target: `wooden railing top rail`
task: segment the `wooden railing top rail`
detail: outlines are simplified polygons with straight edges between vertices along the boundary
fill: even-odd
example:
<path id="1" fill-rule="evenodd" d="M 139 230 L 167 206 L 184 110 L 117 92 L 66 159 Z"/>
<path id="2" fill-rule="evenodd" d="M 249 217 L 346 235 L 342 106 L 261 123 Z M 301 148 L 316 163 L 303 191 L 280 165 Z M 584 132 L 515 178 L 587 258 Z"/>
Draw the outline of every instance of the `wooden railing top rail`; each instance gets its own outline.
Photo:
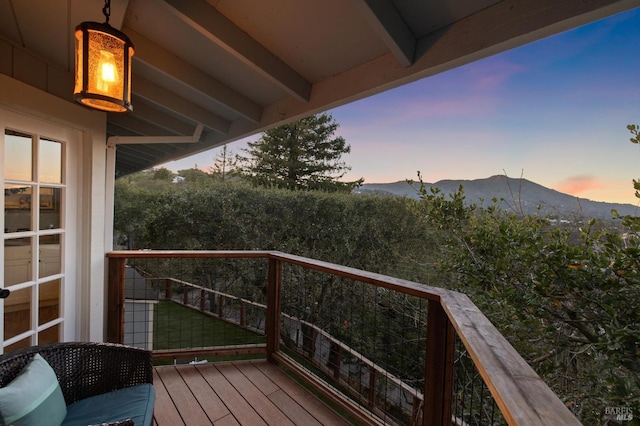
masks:
<path id="1" fill-rule="evenodd" d="M 468 351 L 483 379 L 508 423 L 515 425 L 581 425 L 578 420 L 505 338 L 465 294 L 454 292 L 449 292 L 441 298 L 441 303 L 459 337 Z"/>
<path id="2" fill-rule="evenodd" d="M 447 291 L 443 289 L 413 282 L 372 272 L 322 261 L 276 251 L 270 253 L 270 257 L 276 259 L 315 270 L 363 282 L 396 291 L 429 300 L 439 301 L 441 295 L 445 294 Z"/>
<path id="3" fill-rule="evenodd" d="M 580 425 L 578 420 L 505 338 L 467 296 L 458 292 L 442 289 L 362 270 L 275 251 L 159 251 L 144 250 L 140 251 L 116 251 L 106 254 L 111 258 L 206 258 L 265 258 L 283 261 L 289 263 L 386 288 L 440 303 L 460 339 L 465 346 L 503 415 L 509 424 L 520 425 L 560 424 L 567 425 Z"/>
<path id="4" fill-rule="evenodd" d="M 139 250 L 137 251 L 114 251 L 107 253 L 107 257 L 112 258 L 267 258 L 279 260 L 311 269 L 367 283 L 429 300 L 440 301 L 440 296 L 448 292 L 447 290 L 393 277 L 349 267 L 277 251 L 201 251 L 179 250 Z"/>
<path id="5" fill-rule="evenodd" d="M 200 250 L 121 250 L 109 252 L 105 255 L 109 258 L 269 258 L 273 252 L 269 251 L 247 250 L 214 251 Z"/>

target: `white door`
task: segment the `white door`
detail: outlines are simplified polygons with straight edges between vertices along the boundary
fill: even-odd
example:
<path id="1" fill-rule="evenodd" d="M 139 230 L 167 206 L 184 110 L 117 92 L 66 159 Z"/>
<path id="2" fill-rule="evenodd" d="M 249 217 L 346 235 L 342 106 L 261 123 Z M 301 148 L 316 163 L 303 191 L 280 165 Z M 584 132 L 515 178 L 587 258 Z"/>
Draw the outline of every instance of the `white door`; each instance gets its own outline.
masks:
<path id="1" fill-rule="evenodd" d="M 3 270 L 1 287 L 10 291 L 9 297 L 0 300 L 1 337 L 0 353 L 6 353 L 22 347 L 73 339 L 75 335 L 75 320 L 76 270 L 80 266 L 75 264 L 77 225 L 77 172 L 81 135 L 79 131 L 0 110 L 0 175 L 4 183 L 4 244 L 1 249 Z"/>

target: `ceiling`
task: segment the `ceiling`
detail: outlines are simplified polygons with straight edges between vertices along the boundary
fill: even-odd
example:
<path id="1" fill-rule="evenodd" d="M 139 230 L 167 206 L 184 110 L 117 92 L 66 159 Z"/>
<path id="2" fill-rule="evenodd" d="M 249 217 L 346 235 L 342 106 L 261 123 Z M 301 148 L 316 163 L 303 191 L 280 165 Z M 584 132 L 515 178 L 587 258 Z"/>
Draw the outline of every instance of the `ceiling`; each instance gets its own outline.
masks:
<path id="1" fill-rule="evenodd" d="M 222 145 L 285 123 L 396 87 L 640 5 L 639 0 L 112 0 L 110 24 L 129 36 L 135 45 L 132 82 L 133 113 L 123 114 L 109 113 L 107 129 L 111 142 L 117 144 L 116 175 L 121 176 Z M 0 0 L 0 39 L 39 58 L 71 77 L 74 68 L 73 31 L 81 21 L 104 22 L 103 0 Z M 54 90 L 59 96 L 72 99 L 72 80 L 67 91 Z"/>

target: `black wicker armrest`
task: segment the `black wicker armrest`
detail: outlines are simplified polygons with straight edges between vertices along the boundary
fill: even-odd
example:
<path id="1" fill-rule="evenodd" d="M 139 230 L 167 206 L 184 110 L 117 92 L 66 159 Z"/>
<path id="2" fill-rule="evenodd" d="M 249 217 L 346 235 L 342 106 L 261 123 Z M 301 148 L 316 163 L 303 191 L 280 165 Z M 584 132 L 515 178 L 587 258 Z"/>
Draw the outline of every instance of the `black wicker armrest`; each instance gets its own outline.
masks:
<path id="1" fill-rule="evenodd" d="M 56 373 L 67 405 L 88 397 L 135 385 L 147 383 L 153 383 L 153 368 L 151 352 L 142 349 L 120 345 L 104 343 L 64 342 L 21 349 L 0 357 L 0 386 L 4 386 L 12 381 L 37 352 L 44 357 Z"/>

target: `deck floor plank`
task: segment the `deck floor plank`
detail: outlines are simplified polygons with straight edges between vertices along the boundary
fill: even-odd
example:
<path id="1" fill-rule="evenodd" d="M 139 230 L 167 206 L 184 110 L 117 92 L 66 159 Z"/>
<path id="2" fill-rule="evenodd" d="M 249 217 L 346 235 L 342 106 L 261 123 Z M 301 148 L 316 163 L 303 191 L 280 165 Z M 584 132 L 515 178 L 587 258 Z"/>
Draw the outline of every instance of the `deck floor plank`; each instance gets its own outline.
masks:
<path id="1" fill-rule="evenodd" d="M 290 418 L 294 420 L 295 424 L 313 426 L 322 426 L 322 424 L 317 420 L 314 417 L 287 394 L 283 390 L 279 390 L 270 394 L 269 399 L 275 404 Z"/>
<path id="2" fill-rule="evenodd" d="M 315 397 L 275 366 L 264 360 L 255 360 L 230 363 L 165 366 L 156 367 L 154 373 L 154 381 L 157 396 L 154 414 L 154 421 L 158 426 L 187 424 L 187 426 L 213 424 L 217 426 L 290 425 L 347 425 L 344 419 Z"/>
<path id="3" fill-rule="evenodd" d="M 257 366 L 269 363 L 265 360 L 260 361 L 248 362 L 241 361 L 241 367 L 244 374 L 255 386 L 262 390 L 263 393 L 268 396 L 281 389 Z"/>
<path id="4" fill-rule="evenodd" d="M 268 425 L 281 426 L 294 426 L 296 425 L 266 396 L 263 391 L 254 385 L 237 367 L 230 363 L 217 365 L 218 369 L 245 399 L 251 402 L 252 407 L 258 412 Z"/>
<path id="5" fill-rule="evenodd" d="M 156 369 L 154 369 L 154 387 L 156 391 L 156 399 L 154 409 L 154 421 L 157 426 L 166 426 L 185 425 L 181 418 L 164 383 L 158 374 Z"/>
<path id="6" fill-rule="evenodd" d="M 238 421 L 233 415 L 234 414 L 230 414 L 220 419 L 215 422 L 215 426 L 243 426 Z"/>
<path id="7" fill-rule="evenodd" d="M 243 425 L 265 425 L 267 424 L 249 402 L 247 402 L 244 398 L 217 368 L 212 364 L 196 365 L 196 367 L 215 392 L 225 404 L 232 413 L 238 422 Z"/>
<path id="8" fill-rule="evenodd" d="M 171 367 L 160 367 L 156 368 L 157 373 L 166 385 L 167 390 L 169 391 L 174 405 L 177 409 L 184 422 L 190 425 L 210 424 L 211 421 L 206 414 L 183 379 L 178 369 Z M 188 417 L 189 421 L 185 421 Z M 191 366 L 185 366 L 188 368 Z"/>
<path id="9" fill-rule="evenodd" d="M 189 367 L 183 367 L 178 370 L 183 379 L 202 408 L 210 420 L 216 424 L 222 419 L 232 413 L 194 366 Z"/>
<path id="10" fill-rule="evenodd" d="M 295 401 L 301 405 L 315 418 L 323 425 L 342 425 L 346 426 L 350 424 L 341 416 L 336 412 L 331 409 L 323 402 L 301 386 L 294 380 L 276 366 L 267 362 L 263 362 L 259 367 L 273 382 Z"/>

